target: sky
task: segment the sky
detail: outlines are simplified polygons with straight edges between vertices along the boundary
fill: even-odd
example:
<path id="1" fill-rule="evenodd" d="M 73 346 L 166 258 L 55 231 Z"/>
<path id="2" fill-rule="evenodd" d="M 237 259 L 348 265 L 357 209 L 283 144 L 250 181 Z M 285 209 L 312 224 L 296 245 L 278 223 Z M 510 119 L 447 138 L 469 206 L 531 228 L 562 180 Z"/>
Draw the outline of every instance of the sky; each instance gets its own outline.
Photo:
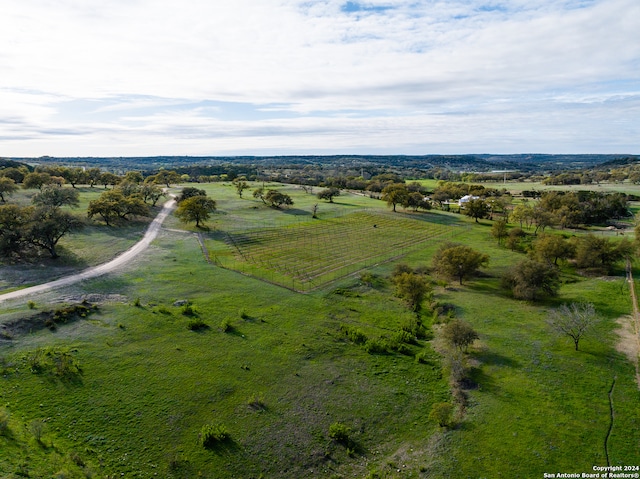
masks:
<path id="1" fill-rule="evenodd" d="M 185 155 L 192 156 L 339 154 L 590 153 L 640 154 L 640 2 L 636 0 L 391 0 L 385 1 L 285 0 L 0 0 L 0 157 Z"/>

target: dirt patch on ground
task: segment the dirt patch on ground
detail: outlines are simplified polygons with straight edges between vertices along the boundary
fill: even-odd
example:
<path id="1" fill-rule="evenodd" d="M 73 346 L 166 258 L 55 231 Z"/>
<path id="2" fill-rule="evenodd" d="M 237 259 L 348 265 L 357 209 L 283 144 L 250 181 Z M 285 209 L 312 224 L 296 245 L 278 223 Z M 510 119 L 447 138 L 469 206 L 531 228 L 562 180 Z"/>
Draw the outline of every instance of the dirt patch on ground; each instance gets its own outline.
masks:
<path id="1" fill-rule="evenodd" d="M 616 331 L 619 340 L 616 343 L 616 350 L 625 355 L 636 367 L 636 380 L 640 390 L 640 374 L 639 365 L 640 343 L 635 331 L 634 321 L 631 316 L 624 316 L 617 319 L 616 322 L 620 327 Z"/>
<path id="2" fill-rule="evenodd" d="M 113 293 L 107 294 L 103 294 L 91 293 L 93 294 L 74 295 L 60 296 L 57 302 L 64 303 L 89 302 L 93 304 L 112 303 L 126 303 L 130 300 L 127 296 Z"/>

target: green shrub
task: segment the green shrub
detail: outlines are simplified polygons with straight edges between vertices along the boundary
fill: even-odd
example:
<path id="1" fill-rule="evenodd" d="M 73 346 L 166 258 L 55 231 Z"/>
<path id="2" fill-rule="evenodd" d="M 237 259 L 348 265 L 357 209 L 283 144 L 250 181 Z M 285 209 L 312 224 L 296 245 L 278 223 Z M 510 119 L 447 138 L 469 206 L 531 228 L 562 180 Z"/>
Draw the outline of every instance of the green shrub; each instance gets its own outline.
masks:
<path id="1" fill-rule="evenodd" d="M 233 331 L 233 326 L 231 322 L 228 318 L 226 318 L 222 320 L 220 324 L 220 328 L 222 332 L 229 332 Z"/>
<path id="2" fill-rule="evenodd" d="M 224 425 L 220 424 L 207 424 L 202 427 L 199 438 L 200 439 L 200 443 L 204 448 L 211 449 L 225 442 L 230 440 L 230 434 Z"/>
<path id="3" fill-rule="evenodd" d="M 367 342 L 367 338 L 366 334 L 359 329 L 346 325 L 341 325 L 340 329 L 347 336 L 349 340 L 357 344 L 363 344 Z"/>
<path id="4" fill-rule="evenodd" d="M 187 325 L 188 329 L 192 331 L 200 331 L 208 328 L 208 325 L 200 318 L 194 318 L 190 320 L 189 321 Z"/>
<path id="5" fill-rule="evenodd" d="M 379 282 L 379 278 L 371 272 L 365 271 L 360 274 L 360 282 L 366 286 L 371 287 L 372 287 Z"/>
<path id="6" fill-rule="evenodd" d="M 36 304 L 35 302 L 30 300 L 30 301 L 27 302 L 27 307 L 32 310 L 36 308 Z"/>
<path id="7" fill-rule="evenodd" d="M 246 320 L 251 319 L 250 315 L 244 310 L 243 309 L 240 313 L 240 315 L 241 319 Z"/>
<path id="8" fill-rule="evenodd" d="M 31 433 L 38 443 L 42 443 L 42 437 L 46 429 L 46 425 L 44 421 L 40 419 L 34 419 L 29 423 L 28 428 L 30 433 Z"/>
<path id="9" fill-rule="evenodd" d="M 69 379 L 82 373 L 79 361 L 73 356 L 72 352 L 66 349 L 55 347 L 50 348 L 39 348 L 26 354 L 25 358 L 31 372 L 38 374 L 43 373 L 50 373 L 61 378 Z"/>
<path id="10" fill-rule="evenodd" d="M 141 301 L 140 297 L 137 297 L 134 301 L 133 305 L 136 307 L 141 307 Z"/>
<path id="11" fill-rule="evenodd" d="M 260 395 L 254 394 L 248 399 L 247 404 L 250 408 L 259 411 L 266 410 L 267 407 L 264 398 L 260 393 Z"/>
<path id="12" fill-rule="evenodd" d="M 350 428 L 344 424 L 339 422 L 335 422 L 329 426 L 329 437 L 333 440 L 339 443 L 344 444 L 349 444 L 349 436 L 351 432 Z"/>
<path id="13" fill-rule="evenodd" d="M 181 310 L 181 314 L 191 317 L 197 315 L 197 312 L 195 308 L 190 304 L 186 304 L 182 306 Z"/>
<path id="14" fill-rule="evenodd" d="M 446 427 L 450 425 L 452 420 L 453 408 L 453 404 L 447 403 L 442 402 L 440 403 L 436 403 L 433 405 L 429 414 L 429 419 L 434 421 L 438 423 L 442 427 Z"/>
<path id="15" fill-rule="evenodd" d="M 77 304 L 57 309 L 53 313 L 52 320 L 57 323 L 64 323 L 79 318 L 85 318 L 98 309 L 97 306 L 91 304 L 85 301 L 80 304 Z"/>
<path id="16" fill-rule="evenodd" d="M 402 330 L 395 332 L 393 338 L 393 342 L 399 343 L 414 344 L 416 343 L 416 339 L 414 335 L 411 333 L 404 330 Z"/>
<path id="17" fill-rule="evenodd" d="M 389 349 L 387 341 L 382 338 L 373 338 L 367 340 L 364 346 L 365 351 L 371 354 L 383 354 L 388 353 Z"/>

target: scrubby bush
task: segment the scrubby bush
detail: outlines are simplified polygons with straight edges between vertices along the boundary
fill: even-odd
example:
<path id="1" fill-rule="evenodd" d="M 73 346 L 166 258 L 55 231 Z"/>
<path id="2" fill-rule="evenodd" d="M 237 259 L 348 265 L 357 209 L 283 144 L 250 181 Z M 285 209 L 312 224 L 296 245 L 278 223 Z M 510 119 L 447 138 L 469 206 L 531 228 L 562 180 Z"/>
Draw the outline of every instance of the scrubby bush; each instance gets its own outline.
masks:
<path id="1" fill-rule="evenodd" d="M 367 271 L 360 273 L 360 282 L 364 285 L 368 287 L 373 287 L 379 284 L 380 282 L 380 278 L 374 274 L 368 271 Z"/>
<path id="2" fill-rule="evenodd" d="M 395 333 L 394 334 L 393 339 L 392 337 L 393 342 L 400 343 L 411 344 L 415 344 L 416 342 L 416 337 L 411 333 L 401 329 Z"/>
<path id="3" fill-rule="evenodd" d="M 28 428 L 30 433 L 31 433 L 38 443 L 42 443 L 42 437 L 46 429 L 46 425 L 44 421 L 40 419 L 33 419 L 29 424 Z"/>
<path id="4" fill-rule="evenodd" d="M 440 403 L 436 403 L 433 405 L 429 414 L 429 419 L 434 421 L 438 423 L 440 427 L 446 427 L 451 425 L 453 410 L 453 405 L 449 403 L 442 402 Z"/>
<path id="5" fill-rule="evenodd" d="M 371 354 L 384 354 L 389 352 L 389 346 L 387 341 L 383 338 L 370 338 L 365 342 L 364 347 L 365 351 Z"/>
<path id="6" fill-rule="evenodd" d="M 220 424 L 207 424 L 202 427 L 199 438 L 202 446 L 207 449 L 211 449 L 221 444 L 230 440 L 230 434 L 224 425 Z"/>
<path id="7" fill-rule="evenodd" d="M 250 408 L 258 411 L 265 410 L 266 408 L 266 404 L 264 400 L 264 397 L 260 394 L 254 394 L 248 398 L 247 404 Z"/>
<path id="8" fill-rule="evenodd" d="M 477 339 L 479 338 L 478 334 L 467 322 L 457 319 L 455 319 L 444 326 L 441 331 L 443 340 L 450 346 L 462 351 L 466 351 L 471 344 Z"/>
<path id="9" fill-rule="evenodd" d="M 82 373 L 79 361 L 73 356 L 72 352 L 66 349 L 53 347 L 51 348 L 39 348 L 26 354 L 25 358 L 31 372 L 38 374 L 43 373 L 50 373 L 60 378 L 69 379 Z"/>
<path id="10" fill-rule="evenodd" d="M 192 331 L 200 331 L 208 328 L 208 325 L 200 318 L 194 318 L 190 320 L 189 321 L 187 325 L 188 329 Z"/>
<path id="11" fill-rule="evenodd" d="M 226 318 L 222 320 L 220 324 L 220 328 L 222 332 L 229 332 L 233 331 L 233 326 L 231 322 L 228 318 Z"/>
<path id="12" fill-rule="evenodd" d="M 183 305 L 181 309 L 181 314 L 191 317 L 197 315 L 197 312 L 195 308 L 191 304 L 187 303 L 188 304 Z"/>
<path id="13" fill-rule="evenodd" d="M 57 309 L 53 312 L 52 319 L 55 323 L 64 323 L 79 318 L 85 318 L 97 310 L 97 306 L 91 304 L 85 301 L 80 304 L 77 304 Z"/>
<path id="14" fill-rule="evenodd" d="M 329 437 L 333 440 L 339 443 L 346 445 L 350 443 L 350 439 L 349 436 L 351 432 L 350 428 L 344 424 L 339 422 L 335 422 L 329 426 Z"/>
<path id="15" fill-rule="evenodd" d="M 350 326 L 346 325 L 341 325 L 340 329 L 344 332 L 348 339 L 356 344 L 362 344 L 366 343 L 367 339 L 368 339 L 365 333 L 358 328 L 354 328 Z"/>

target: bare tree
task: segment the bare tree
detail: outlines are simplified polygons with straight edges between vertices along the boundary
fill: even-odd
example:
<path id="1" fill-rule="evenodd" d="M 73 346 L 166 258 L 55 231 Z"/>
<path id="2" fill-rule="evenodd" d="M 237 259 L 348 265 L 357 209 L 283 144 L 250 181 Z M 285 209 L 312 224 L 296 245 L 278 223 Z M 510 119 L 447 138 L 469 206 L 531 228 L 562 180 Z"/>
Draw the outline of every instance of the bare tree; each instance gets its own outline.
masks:
<path id="1" fill-rule="evenodd" d="M 550 312 L 548 322 L 549 326 L 556 332 L 570 337 L 573 341 L 575 346 L 575 350 L 579 351 L 579 342 L 594 326 L 598 320 L 598 317 L 593 304 L 589 303 L 572 303 L 568 305 L 565 304 Z"/>

